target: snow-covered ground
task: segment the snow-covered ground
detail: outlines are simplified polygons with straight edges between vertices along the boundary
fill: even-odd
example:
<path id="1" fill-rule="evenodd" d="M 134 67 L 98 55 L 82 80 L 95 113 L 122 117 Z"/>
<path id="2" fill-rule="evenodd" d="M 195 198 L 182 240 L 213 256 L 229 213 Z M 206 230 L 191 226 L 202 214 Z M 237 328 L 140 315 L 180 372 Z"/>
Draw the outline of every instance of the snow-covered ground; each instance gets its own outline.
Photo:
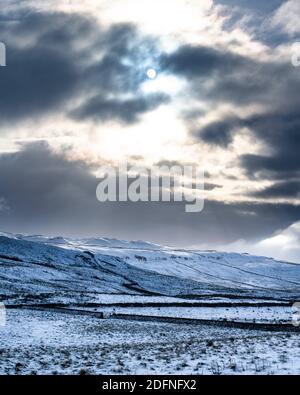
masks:
<path id="1" fill-rule="evenodd" d="M 180 318 L 220 321 L 225 321 L 253 323 L 292 323 L 293 313 L 291 306 L 265 307 L 230 307 L 226 308 L 222 307 L 185 307 L 169 306 L 167 307 L 113 307 L 105 307 L 89 309 L 84 309 L 87 310 L 94 311 L 113 312 L 117 314 L 135 315 L 144 316 Z"/>
<path id="2" fill-rule="evenodd" d="M 113 306 L 118 305 L 125 306 L 127 305 L 138 306 L 142 305 L 147 306 L 156 305 L 179 304 L 183 306 L 187 304 L 196 306 L 197 305 L 224 305 L 226 304 L 230 306 L 233 302 L 235 304 L 254 305 L 276 304 L 281 305 L 289 305 L 289 302 L 280 301 L 275 299 L 243 299 L 226 297 L 210 296 L 196 297 L 192 299 L 185 297 L 152 296 L 140 295 L 116 294 L 100 294 L 94 295 L 90 294 L 90 301 L 100 306 L 113 305 Z"/>
<path id="3" fill-rule="evenodd" d="M 175 374 L 300 374 L 300 338 L 298 334 L 273 333 L 206 326 L 149 322 L 134 322 L 118 320 L 100 320 L 94 317 L 78 316 L 47 312 L 16 309 L 8 311 L 6 327 L 0 329 L 0 374 Z"/>
<path id="4" fill-rule="evenodd" d="M 210 251 L 193 251 L 164 247 L 141 241 L 131 242 L 106 239 L 91 239 L 85 240 L 16 235 L 0 233 L 0 302 L 13 308 L 6 309 L 6 324 L 0 328 L 0 374 L 77 374 L 82 373 L 115 374 L 263 374 L 300 374 L 300 334 L 291 322 L 295 316 L 291 306 L 300 300 L 300 265 L 276 261 L 270 258 Z M 99 312 L 114 312 L 120 319 L 99 320 Z M 280 324 L 269 333 L 270 325 L 262 331 L 258 323 L 271 324 Z M 231 326 L 233 322 L 243 323 L 243 330 Z M 38 306 L 45 310 L 29 310 L 30 306 Z M 69 309 L 67 314 L 61 312 L 60 307 Z M 187 317 L 199 322 L 186 322 Z M 172 319 L 161 323 L 163 317 Z M 77 314 L 82 310 L 84 315 Z"/>
<path id="5" fill-rule="evenodd" d="M 158 295 L 170 297 L 195 296 L 212 296 L 250 298 L 263 298 L 295 301 L 300 294 L 300 265 L 276 261 L 270 258 L 258 257 L 242 254 L 218 253 L 219 252 L 178 250 L 142 242 L 128 242 L 104 239 L 74 240 L 59 238 L 47 238 L 40 236 L 32 236 L 10 235 L 1 233 L 0 238 L 0 294 L 12 300 L 14 296 L 33 295 L 37 298 L 65 293 L 73 295 L 104 294 Z"/>

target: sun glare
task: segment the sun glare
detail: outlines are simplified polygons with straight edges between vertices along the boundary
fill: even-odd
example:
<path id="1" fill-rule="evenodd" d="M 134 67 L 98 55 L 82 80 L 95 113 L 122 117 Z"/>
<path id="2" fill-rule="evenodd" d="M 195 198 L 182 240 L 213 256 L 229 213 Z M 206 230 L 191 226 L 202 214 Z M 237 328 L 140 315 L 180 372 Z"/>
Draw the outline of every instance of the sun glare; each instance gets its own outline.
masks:
<path id="1" fill-rule="evenodd" d="M 155 69 L 151 68 L 149 69 L 148 69 L 146 73 L 148 78 L 154 80 L 157 76 L 157 71 Z"/>

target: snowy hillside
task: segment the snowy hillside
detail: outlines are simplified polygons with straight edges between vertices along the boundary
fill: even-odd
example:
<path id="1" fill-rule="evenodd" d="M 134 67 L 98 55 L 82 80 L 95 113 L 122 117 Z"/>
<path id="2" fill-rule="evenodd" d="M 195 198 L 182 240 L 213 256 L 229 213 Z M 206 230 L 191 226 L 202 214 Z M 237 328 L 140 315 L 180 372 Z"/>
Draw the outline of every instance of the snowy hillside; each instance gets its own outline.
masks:
<path id="1" fill-rule="evenodd" d="M 100 238 L 81 240 L 77 239 L 51 238 L 40 236 L 25 236 L 0 233 L 0 299 L 19 298 L 25 295 L 46 300 L 61 295 L 80 298 L 100 294 L 117 294 L 179 296 L 225 296 L 263 298 L 292 299 L 300 295 L 300 265 L 276 261 L 269 258 L 246 255 L 201 251 L 178 250 L 140 241 L 130 242 Z"/>

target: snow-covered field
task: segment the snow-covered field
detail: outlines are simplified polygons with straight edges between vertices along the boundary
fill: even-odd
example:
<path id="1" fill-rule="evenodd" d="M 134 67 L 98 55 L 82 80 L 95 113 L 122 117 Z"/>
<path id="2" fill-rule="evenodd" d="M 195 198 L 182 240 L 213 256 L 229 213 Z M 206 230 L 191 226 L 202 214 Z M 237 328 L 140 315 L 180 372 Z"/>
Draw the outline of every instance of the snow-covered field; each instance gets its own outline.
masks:
<path id="1" fill-rule="evenodd" d="M 82 240 L 16 235 L 0 233 L 0 301 L 10 308 L 6 309 L 6 325 L 0 328 L 0 374 L 114 374 L 251 374 L 300 374 L 300 338 L 298 329 L 292 325 L 293 314 L 292 305 L 300 300 L 300 265 L 276 261 L 270 258 L 206 251 L 179 250 L 143 242 L 130 242 L 106 239 L 94 239 Z M 102 320 L 99 313 L 114 313 L 113 317 Z M 233 323 L 243 324 L 239 330 Z M 37 306 L 44 310 L 34 310 Z"/>
<path id="2" fill-rule="evenodd" d="M 298 334 L 273 333 L 194 325 L 147 322 L 134 322 L 118 320 L 100 320 L 94 317 L 74 316 L 64 314 L 38 311 L 22 310 L 8 310 L 7 324 L 5 328 L 0 328 L 0 374 L 175 374 L 300 374 L 300 338 Z"/>
<path id="3" fill-rule="evenodd" d="M 230 321 L 235 322 L 258 323 L 283 323 L 281 324 L 291 323 L 293 318 L 293 312 L 291 306 L 271 307 L 230 307 L 226 308 L 222 307 L 185 307 L 170 306 L 166 307 L 106 307 L 87 309 L 85 310 L 98 311 L 119 314 L 134 315 L 160 317 L 181 318 L 205 320 Z"/>

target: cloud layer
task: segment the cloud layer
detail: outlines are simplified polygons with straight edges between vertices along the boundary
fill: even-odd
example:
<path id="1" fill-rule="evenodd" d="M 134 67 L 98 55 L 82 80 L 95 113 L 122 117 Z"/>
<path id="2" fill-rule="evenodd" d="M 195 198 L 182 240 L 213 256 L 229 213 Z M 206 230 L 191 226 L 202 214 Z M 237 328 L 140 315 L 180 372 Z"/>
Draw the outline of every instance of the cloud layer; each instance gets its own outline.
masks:
<path id="1" fill-rule="evenodd" d="M 78 121 L 87 118 L 104 121 L 117 119 L 125 123 L 136 122 L 141 114 L 153 110 L 163 103 L 168 101 L 167 95 L 160 93 L 147 95 L 139 89 L 144 80 L 148 59 L 155 56 L 155 45 L 150 38 L 141 36 L 131 24 L 114 25 L 106 29 L 101 28 L 95 18 L 74 14 L 51 13 L 30 13 L 13 24 L 6 21 L 0 24 L 0 34 L 8 49 L 9 65 L 1 71 L 0 115 L 3 122 L 16 122 L 44 115 L 50 112 L 65 112 Z M 140 70 L 132 68 L 135 63 L 140 65 Z"/>
<path id="2" fill-rule="evenodd" d="M 3 230 L 45 233 L 60 233 L 83 236 L 97 234 L 126 238 L 142 238 L 170 244 L 185 245 L 233 246 L 242 239 L 249 250 L 255 245 L 259 252 L 264 240 L 279 241 L 278 234 L 291 233 L 300 219 L 300 111 L 300 70 L 291 64 L 292 45 L 299 37 L 299 1 L 202 0 L 204 2 L 178 0 L 162 4 L 137 0 L 126 0 L 127 8 L 118 0 L 105 1 L 45 1 L 11 2 L 0 10 L 0 38 L 7 46 L 7 67 L 0 68 L 0 217 Z M 99 204 L 95 196 L 97 181 L 93 173 L 101 163 L 113 163 L 128 157 L 142 165 L 150 166 L 156 163 L 203 164 L 207 173 L 206 204 L 204 212 L 196 216 L 186 215 L 181 204 Z M 146 78 L 149 67 L 158 71 L 154 81 Z M 282 248 L 280 242 L 274 250 Z"/>

